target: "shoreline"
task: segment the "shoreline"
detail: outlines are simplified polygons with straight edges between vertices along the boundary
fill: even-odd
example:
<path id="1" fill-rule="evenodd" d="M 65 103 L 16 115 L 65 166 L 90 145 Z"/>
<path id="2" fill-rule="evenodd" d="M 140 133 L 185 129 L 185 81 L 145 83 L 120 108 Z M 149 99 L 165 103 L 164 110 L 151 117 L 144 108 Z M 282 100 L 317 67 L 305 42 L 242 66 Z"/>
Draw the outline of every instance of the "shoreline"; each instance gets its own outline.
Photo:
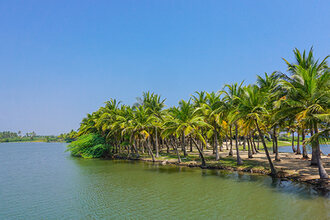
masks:
<path id="1" fill-rule="evenodd" d="M 37 140 L 35 141 L 14 141 L 0 142 L 0 144 L 3 143 L 66 143 L 68 142 L 62 141 L 49 141 L 49 142 L 41 140 Z"/>
<path id="2" fill-rule="evenodd" d="M 138 161 L 156 164 L 163 165 L 171 165 L 179 167 L 198 168 L 212 170 L 224 170 L 234 172 L 239 172 L 247 174 L 254 174 L 270 176 L 270 171 L 265 169 L 261 169 L 253 167 L 248 167 L 246 168 L 229 166 L 217 164 L 211 164 L 207 162 L 205 167 L 202 167 L 200 162 L 192 161 L 178 163 L 178 162 L 167 160 L 168 159 L 163 160 L 157 159 L 153 162 L 151 158 L 145 158 L 139 157 L 141 158 L 128 157 L 117 155 L 110 157 L 102 158 L 108 160 L 119 160 Z M 277 177 L 271 177 L 274 178 L 279 179 L 283 181 L 290 181 L 298 183 L 306 184 L 311 187 L 319 193 L 323 195 L 330 195 L 330 180 L 314 179 L 310 179 L 300 175 L 291 174 L 286 170 L 278 169 L 278 173 Z"/>

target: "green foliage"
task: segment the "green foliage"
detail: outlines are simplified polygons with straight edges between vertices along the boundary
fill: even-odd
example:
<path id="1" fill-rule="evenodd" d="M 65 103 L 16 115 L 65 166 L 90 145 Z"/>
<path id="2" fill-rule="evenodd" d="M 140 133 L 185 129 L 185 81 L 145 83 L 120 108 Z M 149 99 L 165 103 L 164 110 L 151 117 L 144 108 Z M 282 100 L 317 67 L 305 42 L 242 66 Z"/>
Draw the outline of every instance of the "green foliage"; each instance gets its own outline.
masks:
<path id="1" fill-rule="evenodd" d="M 75 141 L 77 136 L 77 132 L 73 130 L 71 130 L 70 133 L 66 133 L 62 134 L 59 135 L 58 138 L 65 142 L 70 143 L 73 141 Z"/>
<path id="2" fill-rule="evenodd" d="M 89 133 L 81 136 L 78 139 L 67 146 L 67 151 L 70 151 L 72 156 L 87 158 L 99 158 L 105 155 L 108 150 L 108 148 L 106 147 L 104 138 L 98 135 L 93 133 Z"/>
<path id="3" fill-rule="evenodd" d="M 23 136 L 21 131 L 16 132 L 4 131 L 2 132 L 0 132 L 0 143 L 3 142 L 57 142 L 62 141 L 62 139 L 58 137 L 54 136 L 44 136 L 38 135 L 34 132 L 27 133 Z"/>

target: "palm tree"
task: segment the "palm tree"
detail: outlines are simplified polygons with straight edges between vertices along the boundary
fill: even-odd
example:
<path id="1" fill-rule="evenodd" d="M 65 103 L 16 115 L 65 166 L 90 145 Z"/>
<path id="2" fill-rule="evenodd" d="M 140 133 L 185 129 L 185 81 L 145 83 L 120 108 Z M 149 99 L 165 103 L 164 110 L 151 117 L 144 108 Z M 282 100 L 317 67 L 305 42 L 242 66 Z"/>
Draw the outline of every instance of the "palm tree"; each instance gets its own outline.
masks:
<path id="1" fill-rule="evenodd" d="M 158 131 L 160 127 L 161 123 L 163 119 L 163 111 L 162 111 L 165 106 L 165 100 L 167 99 L 162 99 L 160 95 L 148 92 L 144 92 L 142 98 L 137 98 L 137 102 L 138 101 L 135 105 L 135 106 L 144 105 L 147 110 L 149 114 L 154 116 L 155 118 L 153 125 L 154 129 L 153 128 L 154 131 L 153 136 L 151 132 L 150 134 L 152 138 L 154 135 L 155 140 L 153 141 L 156 152 L 155 158 L 159 157 L 158 135 Z"/>
<path id="2" fill-rule="evenodd" d="M 232 115 L 235 115 L 238 104 L 237 97 L 240 97 L 242 93 L 242 87 L 243 81 L 239 84 L 235 83 L 231 85 L 227 84 L 223 87 L 228 89 L 226 90 L 221 91 L 226 94 L 225 95 L 224 99 L 227 104 L 224 105 L 224 109 L 228 112 L 227 116 L 229 120 L 228 121 L 230 125 L 229 124 L 230 140 L 230 150 L 229 155 L 231 156 L 233 155 L 232 148 L 232 125 L 236 126 L 235 127 L 235 136 L 236 141 L 235 143 L 237 160 L 237 164 L 239 165 L 243 164 L 243 162 L 240 157 L 239 153 L 238 142 L 238 138 L 237 119 Z"/>
<path id="3" fill-rule="evenodd" d="M 276 115 L 277 108 L 275 108 L 276 104 L 277 103 L 275 102 L 285 95 L 284 94 L 283 90 L 281 87 L 280 80 L 282 76 L 283 75 L 277 72 L 273 72 L 273 73 L 269 75 L 265 72 L 264 77 L 257 75 L 257 83 L 259 87 L 261 92 L 268 96 L 268 103 L 266 104 L 268 112 L 270 113 L 269 118 L 269 119 L 265 121 L 268 122 L 266 126 L 268 126 L 270 131 L 271 129 L 272 131 L 273 145 L 273 149 L 275 153 L 275 159 L 276 161 L 280 161 L 279 153 L 278 151 L 277 134 L 276 130 L 279 125 L 279 119 L 275 117 Z"/>
<path id="4" fill-rule="evenodd" d="M 214 129 L 210 130 L 209 129 L 208 135 L 209 137 L 213 136 L 213 145 L 214 151 L 216 155 L 216 160 L 220 159 L 218 146 L 218 142 L 219 130 L 221 125 L 222 119 L 222 113 L 221 111 L 222 103 L 220 99 L 220 94 L 218 93 L 213 92 L 209 93 L 206 93 L 206 102 L 201 104 L 200 107 L 196 108 L 196 112 L 203 117 L 204 117 L 205 121 Z"/>
<path id="5" fill-rule="evenodd" d="M 271 169 L 271 175 L 275 177 L 277 173 L 269 154 L 268 149 L 265 142 L 263 129 L 267 128 L 264 123 L 264 119 L 268 117 L 269 113 L 267 110 L 268 99 L 269 97 L 259 89 L 259 87 L 255 85 L 245 87 L 244 88 L 240 97 L 236 97 L 238 104 L 236 118 L 246 120 L 244 121 L 249 121 L 249 124 L 254 123 L 260 135 L 261 139 L 265 152 L 267 158 Z"/>
<path id="6" fill-rule="evenodd" d="M 306 124 L 310 129 L 313 135 L 319 133 L 319 126 L 322 121 L 320 120 L 319 115 L 327 115 L 330 104 L 329 99 L 330 101 L 330 75 L 329 68 L 323 69 L 319 69 L 319 65 L 316 61 L 312 66 L 305 70 L 302 66 L 295 66 L 295 72 L 290 79 L 289 77 L 287 81 L 283 81 L 284 86 L 288 91 L 287 99 L 283 103 L 283 111 L 288 112 L 295 115 L 297 121 Z M 319 140 L 312 141 L 312 148 L 314 152 L 312 156 L 312 165 L 317 165 L 319 168 L 319 173 L 321 178 L 328 178 L 328 177 L 321 161 L 320 155 Z"/>
<path id="7" fill-rule="evenodd" d="M 172 130 L 176 137 L 181 137 L 181 141 L 183 151 L 185 157 L 187 154 L 185 147 L 185 137 L 189 135 L 193 135 L 196 139 L 197 138 L 203 142 L 205 142 L 199 129 L 204 127 L 205 128 L 211 128 L 204 120 L 204 118 L 198 115 L 189 101 L 180 100 L 179 107 L 174 107 L 169 109 L 170 114 L 171 114 L 173 119 L 165 124 L 170 130 Z M 202 159 L 202 161 L 204 157 L 201 150 L 196 143 L 193 137 L 193 140 L 199 152 Z"/>
<path id="8" fill-rule="evenodd" d="M 305 49 L 302 54 L 296 47 L 293 52 L 295 56 L 295 63 L 290 63 L 283 58 L 286 63 L 288 67 L 288 71 L 291 75 L 291 77 L 286 77 L 284 83 L 290 90 L 291 99 L 294 100 L 293 98 L 299 99 L 303 105 L 308 105 L 308 100 L 312 99 L 312 93 L 320 94 L 325 91 L 329 91 L 329 69 L 327 61 L 330 55 L 326 56 L 320 63 L 319 60 L 315 60 L 313 53 L 313 48 L 310 49 L 307 56 Z M 312 158 L 311 165 L 317 165 L 317 161 L 316 157 L 319 153 L 316 148 L 312 148 Z M 317 84 L 321 81 L 321 86 Z M 309 127 L 313 127 L 311 124 Z"/>
<path id="9" fill-rule="evenodd" d="M 150 138 L 150 131 L 153 125 L 153 121 L 155 120 L 155 117 L 149 114 L 147 109 L 142 105 L 135 108 L 134 115 L 133 119 L 126 124 L 124 129 L 123 130 L 124 135 L 126 133 L 130 135 L 130 143 L 137 152 L 136 148 L 137 149 L 134 143 L 136 138 L 141 138 L 146 144 L 149 154 L 152 158 L 153 163 L 155 160 L 154 154 L 153 154 L 152 150 L 147 142 L 148 138 Z"/>

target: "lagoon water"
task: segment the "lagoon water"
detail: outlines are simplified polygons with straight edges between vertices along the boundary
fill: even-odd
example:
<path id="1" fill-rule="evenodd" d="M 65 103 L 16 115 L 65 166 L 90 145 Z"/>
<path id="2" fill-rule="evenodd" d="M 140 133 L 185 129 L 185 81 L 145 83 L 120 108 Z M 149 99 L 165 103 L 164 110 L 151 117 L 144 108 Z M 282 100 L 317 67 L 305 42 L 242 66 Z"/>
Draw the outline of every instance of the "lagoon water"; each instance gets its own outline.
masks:
<path id="1" fill-rule="evenodd" d="M 163 166 L 140 162 L 135 162 L 72 158 L 69 154 L 64 152 L 66 144 L 60 143 L 1 143 L 0 148 L 0 219 L 149 219 L 153 218 L 166 219 L 196 219 L 200 218 L 215 219 L 330 219 L 330 199 L 317 193 L 306 185 L 273 180 L 268 176 L 251 175 L 209 170 L 202 170 L 198 168 L 181 168 L 170 166 Z"/>
<path id="2" fill-rule="evenodd" d="M 321 144 L 320 147 L 321 152 L 326 155 L 330 154 L 330 145 L 326 144 Z M 291 153 L 293 152 L 292 150 L 292 146 L 282 146 L 284 147 L 279 147 L 279 152 L 287 153 Z M 307 149 L 308 154 L 311 154 L 312 153 L 312 149 L 311 146 L 306 146 L 306 151 Z M 302 146 L 300 146 L 300 149 L 302 153 Z M 296 144 L 295 147 L 297 147 Z"/>

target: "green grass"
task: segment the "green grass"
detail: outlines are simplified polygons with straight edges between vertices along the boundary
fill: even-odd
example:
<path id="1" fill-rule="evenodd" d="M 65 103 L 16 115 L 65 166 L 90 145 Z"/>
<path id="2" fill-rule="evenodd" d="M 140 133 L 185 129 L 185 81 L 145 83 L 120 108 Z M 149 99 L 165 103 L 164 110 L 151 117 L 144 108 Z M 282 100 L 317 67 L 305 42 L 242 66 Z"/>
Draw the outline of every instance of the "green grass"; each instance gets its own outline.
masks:
<path id="1" fill-rule="evenodd" d="M 244 169 L 248 168 L 263 169 L 268 169 L 266 164 L 261 162 L 250 160 L 243 160 L 243 165 L 237 165 L 237 161 L 236 158 L 230 157 L 224 157 L 226 158 L 222 158 L 218 161 L 212 161 L 213 163 L 228 167 L 240 168 Z"/>
<path id="2" fill-rule="evenodd" d="M 233 168 L 248 169 L 268 170 L 268 165 L 264 163 L 256 161 L 250 160 L 243 160 L 243 165 L 237 165 L 237 163 L 236 158 L 232 157 L 221 157 L 219 161 L 215 161 L 215 156 L 213 155 L 211 156 L 204 156 L 207 165 L 221 166 Z M 194 161 L 200 163 L 201 161 L 197 152 L 189 152 L 190 154 L 189 155 L 185 157 L 180 153 L 181 160 L 183 164 L 186 163 L 192 162 Z M 162 161 L 174 159 L 177 160 L 177 156 L 173 151 L 169 154 L 162 152 L 156 160 L 158 161 Z M 140 158 L 151 160 L 152 158 L 147 154 L 140 154 Z"/>
<path id="3" fill-rule="evenodd" d="M 291 142 L 283 141 L 278 141 L 278 145 L 279 147 L 286 146 L 291 146 Z M 267 140 L 266 145 L 268 148 L 272 148 L 273 147 L 273 143 L 272 142 L 268 142 Z M 260 141 L 259 145 L 259 149 L 262 150 L 263 150 L 263 145 Z M 243 150 L 243 146 L 239 146 L 239 150 Z M 246 143 L 246 150 L 248 149 L 248 145 Z M 295 140 L 295 146 L 297 146 L 297 142 Z M 300 146 L 302 146 L 302 142 L 300 142 Z M 257 142 L 256 144 L 256 148 L 258 146 Z"/>

